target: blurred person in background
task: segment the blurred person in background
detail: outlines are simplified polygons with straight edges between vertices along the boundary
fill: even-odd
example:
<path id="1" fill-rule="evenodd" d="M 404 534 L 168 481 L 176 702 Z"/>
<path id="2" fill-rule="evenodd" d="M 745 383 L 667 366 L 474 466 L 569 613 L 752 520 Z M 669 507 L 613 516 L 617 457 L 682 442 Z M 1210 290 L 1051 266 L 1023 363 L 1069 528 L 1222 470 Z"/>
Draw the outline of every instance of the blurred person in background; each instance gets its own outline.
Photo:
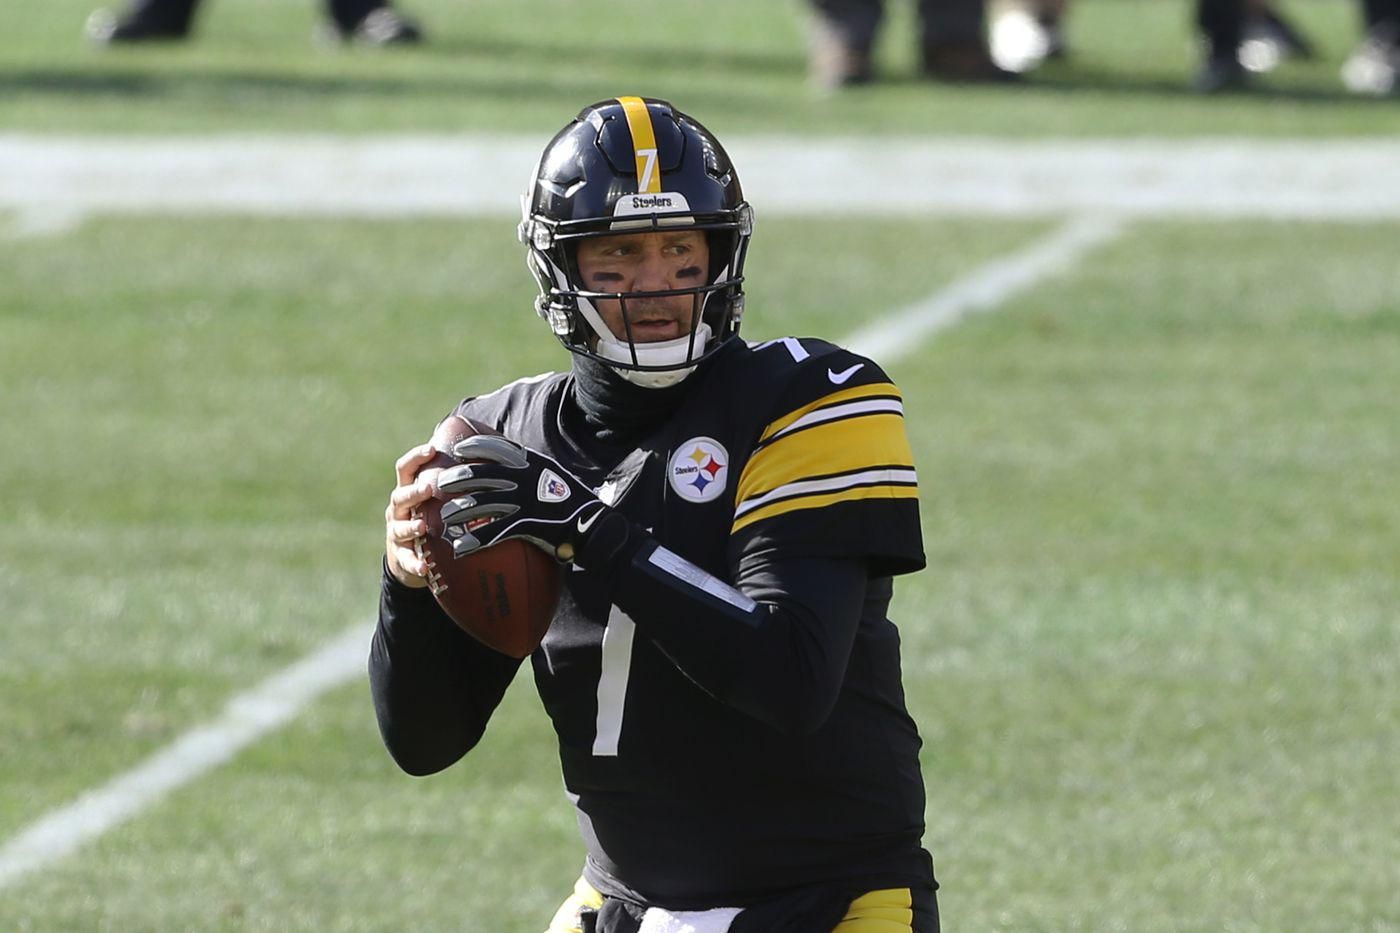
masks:
<path id="1" fill-rule="evenodd" d="M 1286 60 L 1312 60 L 1316 55 L 1313 43 L 1274 8 L 1261 0 L 1247 0 L 1245 7 L 1245 20 L 1241 44 L 1237 56 L 1247 70 L 1253 73 L 1267 73 Z"/>
<path id="2" fill-rule="evenodd" d="M 1208 93 L 1245 87 L 1250 73 L 1267 73 L 1285 59 L 1308 59 L 1314 57 L 1313 45 L 1263 0 L 1198 0 L 1198 22 L 1206 38 L 1206 56 L 1195 82 L 1196 90 Z M 1364 0 L 1361 4 L 1365 31 L 1362 42 L 1349 57 L 1340 72 L 1346 88 L 1354 93 L 1378 96 L 1395 94 L 1400 86 L 1400 0 Z"/>
<path id="3" fill-rule="evenodd" d="M 1362 6 L 1366 31 L 1362 42 L 1347 60 L 1342 70 L 1343 83 L 1354 93 L 1380 96 L 1400 93 L 1400 0 L 1363 0 Z"/>
<path id="4" fill-rule="evenodd" d="M 996 5 L 989 37 L 989 51 L 994 62 L 1001 68 L 1017 73 L 1030 71 L 1046 60 L 1064 58 L 1068 51 L 1062 26 L 1069 0 L 1007 0 Z"/>
<path id="5" fill-rule="evenodd" d="M 1194 17 L 1205 42 L 1205 54 L 1193 86 L 1206 93 L 1244 87 L 1249 73 L 1266 73 L 1286 59 L 1311 59 L 1314 55 L 1313 45 L 1265 0 L 1197 0 Z M 1069 52 L 1063 28 L 1069 0 L 1008 0 L 997 5 L 989 37 L 989 48 L 993 61 L 1001 68 L 1022 74 L 1046 61 L 1065 57 Z M 1371 0 L 1371 2 L 1400 2 L 1396 0 Z"/>
<path id="6" fill-rule="evenodd" d="M 918 0 L 917 6 L 920 28 L 920 59 L 922 74 L 934 80 L 953 82 L 1003 82 L 1015 80 L 1017 75 L 993 63 L 984 38 L 985 0 Z M 812 79 L 820 89 L 829 90 L 866 83 L 873 79 L 872 51 L 884 15 L 884 0 L 809 0 L 813 9 L 810 60 Z"/>
<path id="7" fill-rule="evenodd" d="M 1195 12 L 1196 25 L 1203 39 L 1202 61 L 1193 81 L 1193 90 L 1209 94 L 1241 89 L 1248 83 L 1246 70 L 1238 57 L 1244 36 L 1245 0 L 1197 0 Z"/>
<path id="8" fill-rule="evenodd" d="M 1245 88 L 1251 75 L 1270 72 L 1285 59 L 1310 59 L 1314 53 L 1311 43 L 1276 10 L 1262 0 L 1198 0 L 1196 7 L 1196 23 L 1202 35 L 1204 44 L 1202 62 L 1193 82 L 1194 89 L 1203 93 L 1214 93 Z"/>
<path id="9" fill-rule="evenodd" d="M 96 10 L 88 18 L 85 30 L 90 39 L 100 44 L 119 44 L 166 40 L 180 40 L 188 37 L 200 0 L 133 0 L 123 13 L 117 14 L 106 8 Z M 416 24 L 399 13 L 385 0 L 324 0 L 327 22 L 317 35 L 328 39 L 359 42 L 369 45 L 414 44 L 422 40 L 422 32 Z"/>

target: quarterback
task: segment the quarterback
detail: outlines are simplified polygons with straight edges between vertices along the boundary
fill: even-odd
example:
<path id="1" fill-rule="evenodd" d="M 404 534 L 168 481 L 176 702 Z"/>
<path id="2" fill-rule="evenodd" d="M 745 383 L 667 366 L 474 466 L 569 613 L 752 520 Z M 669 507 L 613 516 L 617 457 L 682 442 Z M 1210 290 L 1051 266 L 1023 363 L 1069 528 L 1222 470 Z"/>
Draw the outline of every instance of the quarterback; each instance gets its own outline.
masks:
<path id="1" fill-rule="evenodd" d="M 898 389 L 875 362 L 818 339 L 788 338 L 751 345 L 740 339 L 745 259 L 754 219 L 728 155 L 709 130 L 663 101 L 625 96 L 586 107 L 545 149 L 525 197 L 519 233 L 539 288 L 536 309 L 571 355 L 569 371 L 525 379 L 459 403 L 454 413 L 493 426 L 512 441 L 468 437 L 452 451 L 462 463 L 439 473 L 437 487 L 457 498 L 443 511 L 459 553 L 522 537 L 571 565 L 554 621 L 530 661 L 537 689 L 554 726 L 567 796 L 575 808 L 585 854 L 581 876 L 549 925 L 549 933 L 678 930 L 772 933 L 936 933 L 939 922 L 931 858 L 922 846 L 925 798 L 918 757 L 921 741 L 902 694 L 899 633 L 887 617 L 894 577 L 923 567 L 916 478 Z M 449 767 L 474 747 L 521 663 L 476 642 L 448 619 L 430 596 L 413 543 L 426 529 L 411 513 L 432 491 L 416 474 L 433 453 L 423 446 L 402 455 L 386 514 L 386 561 L 370 673 L 379 726 L 390 755 L 410 774 L 428 774 Z M 546 470 L 567 484 L 568 510 L 536 490 Z"/>

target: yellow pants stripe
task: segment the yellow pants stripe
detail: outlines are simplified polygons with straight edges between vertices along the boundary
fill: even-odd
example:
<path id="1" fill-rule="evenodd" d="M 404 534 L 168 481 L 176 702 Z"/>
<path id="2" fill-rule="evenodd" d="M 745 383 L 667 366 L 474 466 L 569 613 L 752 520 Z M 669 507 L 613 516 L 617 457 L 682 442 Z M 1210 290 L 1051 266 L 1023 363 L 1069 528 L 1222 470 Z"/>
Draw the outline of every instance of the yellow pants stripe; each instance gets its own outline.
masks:
<path id="1" fill-rule="evenodd" d="M 586 908 L 596 910 L 603 906 L 603 895 L 591 886 L 583 877 L 579 877 L 575 883 L 572 895 L 563 902 L 551 921 L 546 933 L 582 933 L 580 912 Z"/>
<path id="2" fill-rule="evenodd" d="M 913 922 L 912 895 L 909 888 L 873 890 L 853 901 L 845 917 L 832 933 L 910 933 Z"/>
<path id="3" fill-rule="evenodd" d="M 911 933 L 913 920 L 912 896 L 909 888 L 873 890 L 855 899 L 845 916 L 832 933 Z M 564 902 L 556 913 L 546 933 L 583 933 L 579 914 L 584 908 L 597 909 L 603 904 L 603 896 L 580 876 L 575 884 L 573 894 Z"/>

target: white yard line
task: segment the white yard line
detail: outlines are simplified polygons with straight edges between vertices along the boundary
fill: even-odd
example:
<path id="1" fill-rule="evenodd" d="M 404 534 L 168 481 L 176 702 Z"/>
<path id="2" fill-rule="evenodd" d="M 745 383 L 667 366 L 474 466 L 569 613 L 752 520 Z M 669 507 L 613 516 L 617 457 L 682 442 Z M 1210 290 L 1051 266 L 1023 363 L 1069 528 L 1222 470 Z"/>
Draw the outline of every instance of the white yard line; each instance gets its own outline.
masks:
<path id="1" fill-rule="evenodd" d="M 830 213 L 881 215 L 975 214 L 981 216 L 1055 216 L 1101 213 L 1129 216 L 1270 217 L 1309 219 L 1400 219 L 1400 140 L 1382 138 L 1342 140 L 1160 139 L 1006 140 L 979 138 L 841 138 L 739 137 L 727 147 L 742 169 L 746 193 L 763 215 Z M 510 215 L 518 211 L 517 198 L 542 146 L 542 137 L 505 137 L 492 135 L 100 137 L 0 133 L 0 210 L 67 209 L 81 213 L 138 212 L 345 216 Z"/>
<path id="2" fill-rule="evenodd" d="M 365 671 L 370 629 L 362 625 L 347 630 L 310 655 L 279 672 L 252 689 L 232 698 L 217 719 L 189 731 L 137 766 L 29 825 L 0 848 L 0 889 L 8 887 L 26 875 L 65 856 L 161 800 L 166 795 L 232 758 L 243 748 L 293 720 L 311 701 Z"/>
<path id="3" fill-rule="evenodd" d="M 1001 307 L 1014 294 L 1027 290 L 1047 277 L 1071 267 L 1090 251 L 1117 237 L 1124 228 L 1124 222 L 1111 217 L 1098 215 L 1071 219 L 1050 234 L 1020 251 L 988 263 L 925 300 L 889 315 L 850 336 L 845 344 L 850 349 L 884 363 L 892 362 L 915 350 L 932 335 L 957 323 L 968 315 Z"/>

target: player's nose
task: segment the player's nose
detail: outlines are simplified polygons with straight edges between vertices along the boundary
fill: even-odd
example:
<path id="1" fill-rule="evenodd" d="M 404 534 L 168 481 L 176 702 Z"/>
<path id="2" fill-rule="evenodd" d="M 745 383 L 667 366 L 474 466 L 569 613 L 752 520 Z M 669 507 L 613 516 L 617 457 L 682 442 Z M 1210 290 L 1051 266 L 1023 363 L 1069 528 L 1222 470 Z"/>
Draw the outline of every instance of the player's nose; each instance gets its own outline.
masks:
<path id="1" fill-rule="evenodd" d="M 642 257 L 636 271 L 633 288 L 638 291 L 660 291 L 675 287 L 671 281 L 672 271 L 672 262 L 659 250 L 648 250 Z"/>

